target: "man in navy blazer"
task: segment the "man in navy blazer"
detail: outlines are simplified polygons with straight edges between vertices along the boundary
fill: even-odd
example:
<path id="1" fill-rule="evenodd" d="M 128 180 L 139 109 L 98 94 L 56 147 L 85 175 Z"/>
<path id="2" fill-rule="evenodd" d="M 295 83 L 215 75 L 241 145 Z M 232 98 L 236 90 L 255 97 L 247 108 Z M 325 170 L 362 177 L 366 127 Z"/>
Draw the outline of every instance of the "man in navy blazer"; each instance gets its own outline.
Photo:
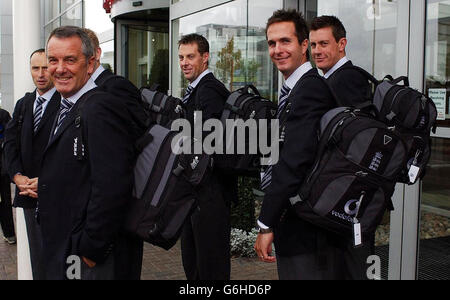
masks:
<path id="1" fill-rule="evenodd" d="M 67 26 L 55 29 L 47 42 L 49 71 L 61 96 L 61 106 L 53 126 L 50 140 L 43 157 L 41 175 L 38 182 L 38 192 L 39 196 L 38 211 L 42 229 L 43 255 L 46 266 L 46 279 L 79 279 L 77 274 L 81 274 L 81 279 L 115 279 L 119 277 L 114 268 L 116 253 L 121 247 L 115 247 L 119 240 L 133 185 L 133 163 L 135 159 L 132 136 L 128 129 L 129 121 L 123 113 L 127 109 L 119 99 L 97 89 L 95 83 L 90 79 L 95 59 L 93 47 L 87 34 L 79 27 Z"/>
<path id="2" fill-rule="evenodd" d="M 60 95 L 55 89 L 48 70 L 46 53 L 44 49 L 38 49 L 31 54 L 30 61 L 30 69 L 32 78 L 36 88 L 35 92 L 28 93 L 18 101 L 15 107 L 12 119 L 8 124 L 5 131 L 5 142 L 4 151 L 8 174 L 17 186 L 14 201 L 14 207 L 23 208 L 28 238 L 33 278 L 36 280 L 43 279 L 43 267 L 41 259 L 42 247 L 40 240 L 40 226 L 35 217 L 35 211 L 37 204 L 37 199 L 24 195 L 29 188 L 29 193 L 36 195 L 37 185 L 37 179 L 41 172 L 41 164 L 43 153 L 48 143 L 52 126 L 60 105 Z"/>
<path id="3" fill-rule="evenodd" d="M 314 18 L 311 24 L 310 39 L 312 52 L 312 56 L 318 68 L 322 70 L 324 76 L 336 95 L 344 106 L 357 106 L 372 100 L 371 97 L 371 86 L 367 78 L 362 71 L 355 68 L 351 61 L 346 57 L 346 50 L 347 40 L 345 27 L 337 17 L 333 16 L 322 16 Z M 344 239 L 339 240 L 339 247 L 342 251 L 343 263 L 343 278 L 361 280 L 367 279 L 367 258 L 374 253 L 374 245 L 375 237 L 371 236 L 371 243 L 367 243 L 362 247 L 354 248 L 352 241 L 347 241 Z"/>
<path id="4" fill-rule="evenodd" d="M 237 200 L 237 178 L 233 175 L 227 175 L 215 166 L 211 176 L 197 193 L 197 201 L 198 207 L 185 224 L 181 238 L 182 257 L 185 273 L 188 280 L 229 280 L 231 271 L 230 252 L 230 236 L 231 232 L 230 215 L 231 202 Z M 179 61 L 181 70 L 189 85 L 183 98 L 186 108 L 187 119 L 193 129 L 196 122 L 202 122 L 198 114 L 202 113 L 203 122 L 210 119 L 220 119 L 224 105 L 230 93 L 226 88 L 212 73 L 209 69 L 209 43 L 203 36 L 196 34 L 191 34 L 181 38 L 179 42 Z"/>
<path id="5" fill-rule="evenodd" d="M 266 262 L 277 262 L 279 278 L 283 280 L 308 279 L 339 279 L 339 259 L 336 255 L 333 235 L 297 217 L 290 203 L 290 198 L 295 197 L 314 162 L 318 147 L 318 138 L 317 134 L 322 116 L 329 110 L 336 106 L 335 100 L 325 81 L 312 66 L 309 61 L 308 44 L 308 28 L 304 19 L 298 12 L 291 10 L 281 10 L 275 12 L 268 22 L 267 29 L 267 36 L 270 57 L 285 79 L 279 103 L 279 119 L 285 121 L 285 135 L 280 147 L 280 158 L 277 164 L 273 166 L 269 182 L 265 191 L 265 195 L 258 221 L 260 231 L 255 244 L 255 249 L 260 259 Z M 272 251 L 272 242 L 275 243 L 276 257 L 270 255 Z M 270 174 L 266 171 L 265 178 Z"/>
<path id="6" fill-rule="evenodd" d="M 321 16 L 313 19 L 311 23 L 310 40 L 312 57 L 318 69 L 322 71 L 324 76 L 343 106 L 357 106 L 371 100 L 371 86 L 366 76 L 354 66 L 347 56 L 346 52 L 347 40 L 347 34 L 345 28 L 340 20 L 334 16 Z"/>

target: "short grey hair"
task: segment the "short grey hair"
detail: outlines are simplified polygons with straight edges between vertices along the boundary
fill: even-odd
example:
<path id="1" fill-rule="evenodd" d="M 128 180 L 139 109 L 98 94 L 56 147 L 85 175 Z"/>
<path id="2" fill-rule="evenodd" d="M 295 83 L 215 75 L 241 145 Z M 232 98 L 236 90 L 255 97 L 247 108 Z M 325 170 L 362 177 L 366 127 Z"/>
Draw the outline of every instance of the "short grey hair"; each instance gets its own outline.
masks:
<path id="1" fill-rule="evenodd" d="M 84 56 L 85 56 L 87 60 L 95 55 L 95 51 L 91 40 L 86 32 L 82 28 L 75 26 L 64 26 L 54 29 L 48 38 L 47 45 L 51 38 L 55 37 L 60 39 L 65 38 L 69 38 L 74 36 L 78 36 L 81 40 L 82 44 L 82 52 Z"/>

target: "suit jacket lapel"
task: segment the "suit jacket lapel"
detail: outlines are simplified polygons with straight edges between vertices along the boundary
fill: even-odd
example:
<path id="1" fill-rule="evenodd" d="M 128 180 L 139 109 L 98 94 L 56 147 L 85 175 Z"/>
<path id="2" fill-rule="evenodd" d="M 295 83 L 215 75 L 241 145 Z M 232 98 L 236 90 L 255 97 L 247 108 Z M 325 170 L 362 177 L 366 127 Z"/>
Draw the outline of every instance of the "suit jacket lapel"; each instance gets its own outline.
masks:
<path id="1" fill-rule="evenodd" d="M 61 135 L 70 127 L 70 125 L 74 124 L 77 113 L 77 108 L 79 101 L 72 107 L 72 108 L 68 114 L 67 114 L 62 123 L 56 134 L 53 134 L 56 127 L 57 120 L 59 116 L 59 112 L 55 117 L 54 124 L 53 123 L 52 130 L 50 136 L 49 145 L 48 143 L 47 149 L 54 143 L 58 140 Z"/>
<path id="2" fill-rule="evenodd" d="M 23 165 L 27 166 L 31 165 L 32 161 L 32 145 L 34 129 L 34 116 L 33 111 L 36 94 L 32 92 L 27 100 L 24 104 L 25 105 L 25 109 L 23 117 L 23 122 L 20 136 L 21 138 L 21 148 L 20 150 L 22 154 L 23 160 Z"/>

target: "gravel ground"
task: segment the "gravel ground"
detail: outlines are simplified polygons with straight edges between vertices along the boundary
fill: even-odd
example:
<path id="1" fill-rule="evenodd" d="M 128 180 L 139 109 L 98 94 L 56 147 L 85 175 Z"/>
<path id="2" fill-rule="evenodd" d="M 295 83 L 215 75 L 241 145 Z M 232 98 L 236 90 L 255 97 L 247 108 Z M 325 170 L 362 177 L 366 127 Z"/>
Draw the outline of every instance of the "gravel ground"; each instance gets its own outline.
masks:
<path id="1" fill-rule="evenodd" d="M 427 213 L 423 212 L 421 218 L 421 222 L 420 239 L 429 239 L 450 236 L 450 219 L 446 217 L 437 215 L 432 213 Z M 389 244 L 390 225 L 380 225 L 376 233 L 376 246 L 380 246 Z"/>

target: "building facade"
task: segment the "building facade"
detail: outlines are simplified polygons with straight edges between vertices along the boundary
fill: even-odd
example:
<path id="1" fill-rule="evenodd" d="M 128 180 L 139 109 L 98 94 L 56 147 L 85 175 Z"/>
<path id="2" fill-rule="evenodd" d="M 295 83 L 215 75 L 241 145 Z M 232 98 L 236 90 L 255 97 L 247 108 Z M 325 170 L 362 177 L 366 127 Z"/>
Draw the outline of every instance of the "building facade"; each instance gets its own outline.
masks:
<path id="1" fill-rule="evenodd" d="M 382 279 L 408 279 L 449 278 L 450 210 L 450 85 L 450 0 L 337 0 L 333 1 L 319 0 L 147 0 L 140 1 L 123 0 L 40 0 L 41 20 L 39 24 L 42 47 L 52 29 L 62 25 L 75 25 L 91 28 L 99 34 L 104 52 L 102 63 L 109 65 L 115 72 L 128 78 L 138 87 L 157 83 L 174 96 L 180 96 L 186 85 L 178 65 L 177 43 L 181 35 L 195 32 L 203 35 L 210 41 L 211 47 L 210 69 L 219 77 L 231 91 L 252 82 L 268 99 L 275 100 L 283 80 L 270 61 L 265 36 L 266 21 L 276 9 L 293 8 L 302 12 L 309 22 L 314 16 L 327 14 L 339 17 L 347 28 L 349 42 L 347 52 L 349 58 L 355 63 L 381 79 L 388 74 L 395 76 L 408 75 L 412 86 L 433 98 L 439 111 L 438 131 L 433 138 L 433 155 L 425 181 L 413 186 L 398 185 L 394 198 L 395 210 L 386 217 L 377 236 L 377 251 L 383 265 Z M 6 55 L 12 55 L 4 45 L 3 22 L 1 22 L 2 38 L 1 92 L 5 95 L 10 81 L 5 81 L 3 49 Z"/>

